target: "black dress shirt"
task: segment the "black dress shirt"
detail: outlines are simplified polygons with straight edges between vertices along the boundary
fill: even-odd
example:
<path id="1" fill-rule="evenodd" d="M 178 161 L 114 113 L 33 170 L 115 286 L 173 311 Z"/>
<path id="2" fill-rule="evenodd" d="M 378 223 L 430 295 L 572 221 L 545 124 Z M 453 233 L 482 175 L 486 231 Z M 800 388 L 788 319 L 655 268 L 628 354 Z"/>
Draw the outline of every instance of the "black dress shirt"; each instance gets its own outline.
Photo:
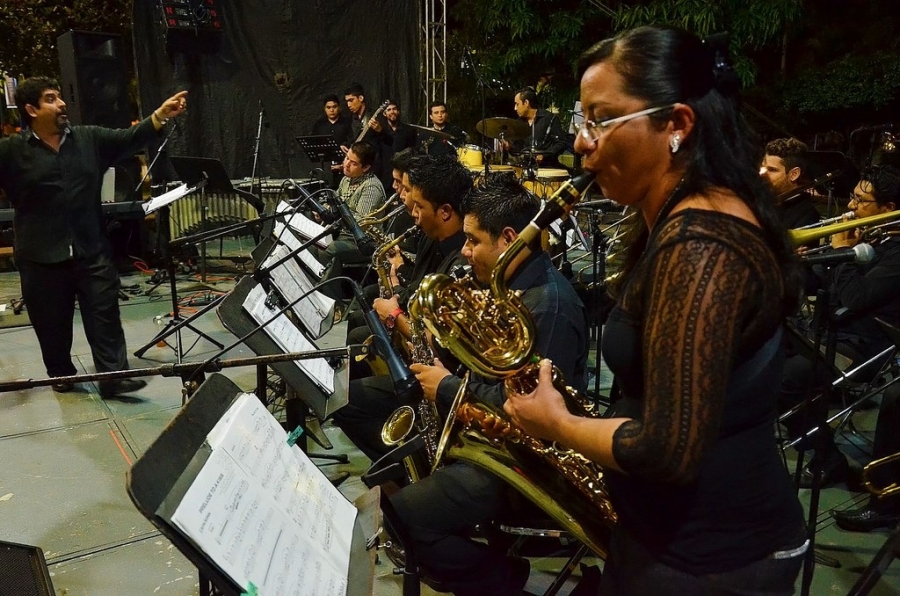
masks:
<path id="1" fill-rule="evenodd" d="M 328 135 L 332 136 L 338 145 L 349 146 L 353 140 L 350 119 L 342 115 L 333 123 L 323 114 L 314 124 L 312 128 L 311 134 L 324 136 Z"/>
<path id="2" fill-rule="evenodd" d="M 0 142 L 0 183 L 15 210 L 14 225 L 17 257 L 41 263 L 58 263 L 77 257 L 90 257 L 110 248 L 105 233 L 100 197 L 103 173 L 116 162 L 141 150 L 156 134 L 152 120 L 148 118 L 128 129 L 111 129 L 93 126 L 74 126 L 68 129 L 58 153 L 28 130 Z"/>

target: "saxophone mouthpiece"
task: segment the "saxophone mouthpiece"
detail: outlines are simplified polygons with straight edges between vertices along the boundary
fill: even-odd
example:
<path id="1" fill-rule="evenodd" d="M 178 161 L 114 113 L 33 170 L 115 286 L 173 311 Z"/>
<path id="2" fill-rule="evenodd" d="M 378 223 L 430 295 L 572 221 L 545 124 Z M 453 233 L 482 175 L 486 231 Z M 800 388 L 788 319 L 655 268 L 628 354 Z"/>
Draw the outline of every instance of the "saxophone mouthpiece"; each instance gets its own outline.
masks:
<path id="1" fill-rule="evenodd" d="M 590 172 L 583 172 L 562 184 L 548 199 L 533 221 L 540 230 L 546 229 L 552 222 L 568 213 L 580 199 L 582 194 L 590 187 L 594 179 L 594 174 Z"/>

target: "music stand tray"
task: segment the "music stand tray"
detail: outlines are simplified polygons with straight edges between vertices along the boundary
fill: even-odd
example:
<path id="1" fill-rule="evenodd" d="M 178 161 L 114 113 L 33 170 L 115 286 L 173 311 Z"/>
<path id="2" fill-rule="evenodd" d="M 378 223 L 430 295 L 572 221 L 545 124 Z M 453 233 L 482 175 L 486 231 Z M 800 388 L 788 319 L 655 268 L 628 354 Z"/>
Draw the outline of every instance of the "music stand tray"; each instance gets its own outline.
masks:
<path id="1" fill-rule="evenodd" d="M 213 560 L 160 514 L 166 502 L 183 495 L 185 481 L 196 476 L 209 449 L 204 446 L 209 433 L 228 410 L 236 397 L 243 393 L 232 381 L 223 375 L 217 373 L 210 376 L 146 451 L 127 473 L 127 491 L 136 508 L 199 569 L 201 576 L 201 589 L 204 580 L 211 581 L 221 594 L 228 596 L 240 596 L 246 587 L 237 586 L 216 564 Z M 379 495 L 369 492 L 355 502 L 359 513 L 353 528 L 347 594 L 372 594 L 374 571 L 374 550 L 367 550 L 367 541 L 377 530 L 379 524 L 377 506 Z"/>
<path id="2" fill-rule="evenodd" d="M 332 136 L 328 135 L 315 135 L 311 136 L 301 136 L 295 137 L 297 141 L 311 162 L 340 162 L 344 160 L 345 155 Z"/>

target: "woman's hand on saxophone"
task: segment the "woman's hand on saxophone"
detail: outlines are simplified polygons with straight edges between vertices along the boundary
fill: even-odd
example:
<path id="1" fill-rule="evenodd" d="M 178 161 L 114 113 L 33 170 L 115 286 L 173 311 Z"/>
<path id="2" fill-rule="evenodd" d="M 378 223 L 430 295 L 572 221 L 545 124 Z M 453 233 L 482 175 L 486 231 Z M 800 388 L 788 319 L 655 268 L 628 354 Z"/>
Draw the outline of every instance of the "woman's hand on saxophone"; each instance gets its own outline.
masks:
<path id="1" fill-rule="evenodd" d="M 529 435 L 544 439 L 558 440 L 558 427 L 560 422 L 570 415 L 566 407 L 563 397 L 553 385 L 552 378 L 552 364 L 550 360 L 544 358 L 540 363 L 538 387 L 531 394 L 508 393 L 504 406 L 504 410 L 514 423 L 524 430 Z"/>
<path id="2" fill-rule="evenodd" d="M 410 365 L 410 370 L 414 373 L 422 388 L 424 397 L 429 400 L 435 401 L 439 384 L 446 377 L 452 374 L 449 370 L 445 368 L 440 359 L 435 358 L 433 367 L 423 364 L 414 364 Z"/>

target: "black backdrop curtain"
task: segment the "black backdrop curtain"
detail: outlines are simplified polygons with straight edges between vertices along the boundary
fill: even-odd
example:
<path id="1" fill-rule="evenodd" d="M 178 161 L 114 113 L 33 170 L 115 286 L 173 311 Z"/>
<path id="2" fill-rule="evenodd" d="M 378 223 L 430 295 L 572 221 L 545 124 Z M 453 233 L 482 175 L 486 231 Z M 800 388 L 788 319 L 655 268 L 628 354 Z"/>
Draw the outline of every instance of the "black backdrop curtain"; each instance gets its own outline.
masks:
<path id="1" fill-rule="evenodd" d="M 265 125 L 260 136 L 258 175 L 276 178 L 305 176 L 309 167 L 294 137 L 308 135 L 315 119 L 322 115 L 322 97 L 330 92 L 339 95 L 344 113 L 343 90 L 356 81 L 366 88 L 366 99 L 371 111 L 387 96 L 400 100 L 404 119 L 415 121 L 421 105 L 420 88 L 418 2 L 414 0 L 373 1 L 369 0 L 219 0 L 224 32 L 220 49 L 214 54 L 167 52 L 158 0 L 135 0 L 133 6 L 133 31 L 142 117 L 148 115 L 166 98 L 180 89 L 189 90 L 188 113 L 181 117 L 167 149 L 169 154 L 219 158 L 233 180 L 251 176 L 260 109 L 265 109 Z"/>

